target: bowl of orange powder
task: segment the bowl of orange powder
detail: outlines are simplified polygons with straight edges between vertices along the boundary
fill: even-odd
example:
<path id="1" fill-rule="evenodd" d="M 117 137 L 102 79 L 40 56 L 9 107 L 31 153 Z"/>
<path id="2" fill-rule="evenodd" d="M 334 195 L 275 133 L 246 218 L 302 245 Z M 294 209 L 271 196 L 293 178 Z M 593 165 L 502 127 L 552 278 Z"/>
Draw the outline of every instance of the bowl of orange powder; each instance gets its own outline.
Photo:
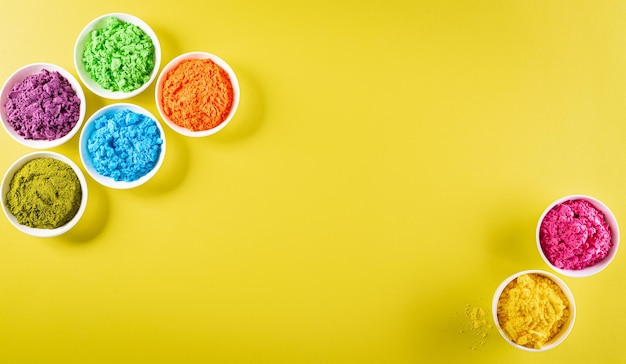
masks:
<path id="1" fill-rule="evenodd" d="M 573 328 L 576 314 L 576 308 L 573 296 L 567 285 L 559 278 L 553 274 L 540 270 L 526 270 L 512 275 L 502 282 L 494 294 L 492 306 L 493 318 L 499 332 L 508 343 L 521 350 L 535 352 L 544 351 L 554 348 L 565 340 Z"/>
<path id="2" fill-rule="evenodd" d="M 202 137 L 214 134 L 224 128 L 233 117 L 238 107 L 240 96 L 240 90 L 237 78 L 231 67 L 223 60 L 217 56 L 206 52 L 190 52 L 178 56 L 169 62 L 163 69 L 158 77 L 155 92 L 156 103 L 159 114 L 170 128 L 183 135 L 193 137 Z"/>

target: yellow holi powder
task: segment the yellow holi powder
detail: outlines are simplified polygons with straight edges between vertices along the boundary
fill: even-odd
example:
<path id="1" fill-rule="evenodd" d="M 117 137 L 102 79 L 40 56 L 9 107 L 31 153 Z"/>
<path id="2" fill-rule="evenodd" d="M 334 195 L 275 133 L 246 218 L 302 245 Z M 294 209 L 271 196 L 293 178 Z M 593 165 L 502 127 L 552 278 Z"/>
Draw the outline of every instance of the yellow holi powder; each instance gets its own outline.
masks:
<path id="1" fill-rule="evenodd" d="M 465 329 L 461 329 L 461 333 L 467 332 L 473 334 L 474 338 L 471 349 L 476 350 L 483 347 L 493 328 L 487 315 L 487 311 L 483 308 L 466 304 L 465 309 L 466 322 Z"/>
<path id="2" fill-rule="evenodd" d="M 469 307 L 466 313 L 470 319 L 473 327 L 474 329 L 478 329 L 483 326 L 487 325 L 486 320 L 485 314 L 485 310 L 479 307 L 475 307 L 470 310 Z"/>
<path id="3" fill-rule="evenodd" d="M 569 302 L 559 286 L 549 278 L 538 274 L 524 274 L 510 282 L 503 291 L 498 301 L 497 310 L 498 321 L 503 330 L 512 341 L 522 346 L 535 349 L 540 349 L 559 332 L 570 316 L 570 309 Z"/>

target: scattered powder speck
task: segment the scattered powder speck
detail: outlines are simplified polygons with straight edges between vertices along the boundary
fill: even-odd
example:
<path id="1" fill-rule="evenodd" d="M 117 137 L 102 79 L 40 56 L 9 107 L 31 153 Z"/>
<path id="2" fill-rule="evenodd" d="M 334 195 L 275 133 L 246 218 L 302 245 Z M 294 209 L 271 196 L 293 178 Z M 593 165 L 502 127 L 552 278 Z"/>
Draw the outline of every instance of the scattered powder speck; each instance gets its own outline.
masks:
<path id="1" fill-rule="evenodd" d="M 488 311 L 483 308 L 483 307 L 467 304 L 464 309 L 465 321 L 464 327 L 459 331 L 463 334 L 468 334 L 472 336 L 471 350 L 477 350 L 482 349 L 486 343 L 494 328 L 488 315 Z"/>
<path id="2" fill-rule="evenodd" d="M 5 106 L 8 122 L 18 135 L 30 140 L 55 140 L 66 135 L 74 128 L 80 116 L 80 107 L 81 101 L 67 79 L 58 72 L 44 69 L 40 72 L 27 77 L 22 81 L 14 85 L 9 94 Z"/>
<path id="3" fill-rule="evenodd" d="M 610 227 L 605 220 L 605 216 L 587 200 L 578 199 L 576 200 L 569 200 L 557 205 L 546 214 L 540 226 L 540 243 L 544 254 L 548 260 L 558 268 L 569 270 L 578 270 L 592 266 L 605 258 L 612 246 L 612 237 Z"/>

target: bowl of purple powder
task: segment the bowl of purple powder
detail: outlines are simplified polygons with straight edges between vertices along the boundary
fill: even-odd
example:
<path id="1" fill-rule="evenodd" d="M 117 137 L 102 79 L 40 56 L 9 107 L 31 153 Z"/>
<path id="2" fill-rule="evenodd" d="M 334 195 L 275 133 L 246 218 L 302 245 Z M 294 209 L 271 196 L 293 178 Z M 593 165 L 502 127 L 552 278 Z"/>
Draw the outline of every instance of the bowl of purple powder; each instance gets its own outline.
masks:
<path id="1" fill-rule="evenodd" d="M 86 121 L 80 136 L 79 145 L 80 157 L 87 172 L 95 180 L 104 186 L 116 189 L 128 189 L 140 186 L 148 181 L 156 174 L 163 162 L 166 149 L 165 134 L 159 122 L 150 112 L 140 106 L 128 103 L 118 103 L 106 106 L 97 111 Z"/>
<path id="2" fill-rule="evenodd" d="M 559 199 L 554 202 L 544 211 L 539 220 L 536 233 L 537 247 L 542 258 L 553 270 L 563 275 L 571 277 L 587 277 L 598 273 L 607 267 L 616 255 L 619 243 L 619 228 L 615 216 L 605 204 L 594 198 L 583 195 L 571 195 Z"/>
<path id="3" fill-rule="evenodd" d="M 74 46 L 74 64 L 79 77 L 85 86 L 96 95 L 104 98 L 116 100 L 126 99 L 137 95 L 142 92 L 156 79 L 161 61 L 161 47 L 156 34 L 147 23 L 133 15 L 122 13 L 109 13 L 98 17 L 87 24 L 79 34 Z"/>
<path id="4" fill-rule="evenodd" d="M 25 66 L 17 70 L 6 80 L 0 93 L 0 117 L 3 127 L 12 138 L 21 144 L 31 148 L 44 149 L 56 147 L 68 141 L 78 132 L 86 114 L 86 104 L 85 97 L 82 87 L 73 75 L 61 67 L 48 63 L 33 63 Z"/>

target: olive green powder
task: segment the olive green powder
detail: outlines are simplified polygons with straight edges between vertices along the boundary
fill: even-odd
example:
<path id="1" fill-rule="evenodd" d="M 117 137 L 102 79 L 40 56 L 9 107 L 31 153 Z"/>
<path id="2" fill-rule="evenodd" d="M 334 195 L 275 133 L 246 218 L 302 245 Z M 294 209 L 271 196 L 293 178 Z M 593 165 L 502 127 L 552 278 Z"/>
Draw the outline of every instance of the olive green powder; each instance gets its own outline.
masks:
<path id="1" fill-rule="evenodd" d="M 15 173 L 10 183 L 6 198 L 6 205 L 8 209 L 16 218 L 20 224 L 34 228 L 51 229 L 61 227 L 70 221 L 76 214 L 80 206 L 82 197 L 82 190 L 80 182 L 75 172 L 68 164 L 53 158 L 38 158 L 28 162 Z"/>

